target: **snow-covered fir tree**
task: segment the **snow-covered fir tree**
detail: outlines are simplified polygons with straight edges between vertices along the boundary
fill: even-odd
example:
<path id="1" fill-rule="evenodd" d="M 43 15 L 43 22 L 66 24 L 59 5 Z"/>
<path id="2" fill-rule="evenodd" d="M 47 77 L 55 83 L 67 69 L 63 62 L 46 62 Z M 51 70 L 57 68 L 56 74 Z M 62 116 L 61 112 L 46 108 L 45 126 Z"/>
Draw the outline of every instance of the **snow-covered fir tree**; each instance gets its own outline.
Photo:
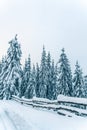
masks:
<path id="1" fill-rule="evenodd" d="M 47 88 L 47 65 L 46 54 L 45 47 L 43 47 L 43 50 L 41 59 L 40 72 L 40 88 L 39 86 L 40 96 L 42 98 L 46 98 Z"/>
<path id="2" fill-rule="evenodd" d="M 7 75 L 6 70 L 7 72 L 8 64 L 7 60 L 6 56 L 2 58 L 2 70 L 0 74 L 0 99 L 3 99 L 4 97 L 4 93 L 5 95 L 6 88 L 4 88 L 4 82 Z"/>
<path id="3" fill-rule="evenodd" d="M 33 96 L 36 96 L 35 90 L 36 82 L 35 83 L 36 79 L 35 66 L 33 64 L 33 70 L 32 70 L 29 82 L 25 93 L 25 98 L 29 98 L 28 99 L 35 97 Z"/>
<path id="4" fill-rule="evenodd" d="M 83 80 L 82 71 L 78 63 L 78 62 L 77 60 L 75 67 L 76 67 L 75 70 L 73 80 L 73 95 L 76 97 L 82 97 L 83 95 Z"/>
<path id="5" fill-rule="evenodd" d="M 83 91 L 82 89 L 83 93 L 82 91 L 82 97 L 87 98 L 87 75 L 83 77 L 85 78 L 83 80 L 84 82 L 83 87 Z"/>
<path id="6" fill-rule="evenodd" d="M 7 52 L 7 58 L 6 56 L 4 67 L 2 68 L 2 72 L 0 76 L 0 82 L 2 79 L 3 83 L 2 85 L 3 87 L 3 98 L 7 99 L 11 99 L 12 94 L 16 94 L 15 95 L 19 94 L 20 97 L 21 95 L 21 71 L 22 73 L 20 61 L 22 52 L 21 51 L 20 45 L 17 40 L 17 36 L 15 36 L 15 38 L 9 42 L 10 47 L 9 48 Z"/>
<path id="7" fill-rule="evenodd" d="M 60 54 L 59 65 L 60 65 L 58 69 L 59 73 L 58 71 L 58 87 L 59 89 L 58 88 L 59 93 L 64 95 L 71 96 L 72 94 L 72 77 L 70 65 L 67 57 L 65 53 L 64 47 L 62 50 L 61 56 Z"/>
<path id="8" fill-rule="evenodd" d="M 52 98 L 52 94 L 51 91 L 52 93 L 51 88 L 51 79 L 52 81 L 51 76 L 51 58 L 50 51 L 47 56 L 47 82 L 46 80 L 47 84 L 45 85 L 47 85 L 46 98 L 51 99 Z"/>
<path id="9" fill-rule="evenodd" d="M 36 90 L 35 92 L 36 84 L 36 72 L 35 65 L 33 65 L 32 74 L 31 75 L 31 79 L 32 89 L 33 91 L 32 96 L 35 97 L 36 95 Z"/>
<path id="10" fill-rule="evenodd" d="M 51 88 L 50 95 L 51 93 L 50 97 L 51 95 L 51 100 L 53 100 L 57 99 L 58 94 L 58 90 L 57 77 L 58 73 L 57 72 L 57 66 L 54 65 L 54 60 L 52 60 L 51 74 Z"/>
<path id="11" fill-rule="evenodd" d="M 39 92 L 40 88 L 40 69 L 38 63 L 36 65 L 36 88 L 35 86 L 36 97 L 40 97 L 40 90 Z"/>
<path id="12" fill-rule="evenodd" d="M 30 78 L 31 74 L 31 61 L 30 54 L 27 60 L 25 60 L 25 65 L 23 70 L 23 74 L 22 85 L 22 96 L 25 96 L 25 92 L 29 83 Z"/>

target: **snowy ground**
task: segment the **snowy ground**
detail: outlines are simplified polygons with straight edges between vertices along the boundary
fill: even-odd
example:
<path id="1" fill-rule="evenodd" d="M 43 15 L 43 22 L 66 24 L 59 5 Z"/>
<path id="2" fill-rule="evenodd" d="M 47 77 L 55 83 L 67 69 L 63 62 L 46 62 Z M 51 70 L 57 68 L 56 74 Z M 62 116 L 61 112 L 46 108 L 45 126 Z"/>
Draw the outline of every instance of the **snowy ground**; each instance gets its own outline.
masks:
<path id="1" fill-rule="evenodd" d="M 24 106 L 14 101 L 0 101 L 0 130 L 87 130 L 87 118 L 85 118 L 74 116 L 72 118 L 68 117 L 61 116 L 55 113 L 47 111 L 39 110 L 36 109 L 31 107 Z"/>

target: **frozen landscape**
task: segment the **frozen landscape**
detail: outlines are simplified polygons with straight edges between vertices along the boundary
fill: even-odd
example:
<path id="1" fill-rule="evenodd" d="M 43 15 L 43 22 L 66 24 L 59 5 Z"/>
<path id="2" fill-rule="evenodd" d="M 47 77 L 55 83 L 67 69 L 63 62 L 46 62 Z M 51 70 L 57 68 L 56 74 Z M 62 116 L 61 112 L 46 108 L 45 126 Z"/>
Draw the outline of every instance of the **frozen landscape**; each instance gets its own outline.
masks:
<path id="1" fill-rule="evenodd" d="M 25 65 L 21 67 L 21 54 L 22 54 L 20 46 L 19 42 L 18 44 L 17 34 L 14 39 L 12 39 L 9 43 L 10 47 L 8 49 L 7 53 L 7 57 L 2 58 L 0 65 L 0 119 L 0 130 L 87 130 L 87 80 L 87 76 L 83 77 L 82 75 L 82 71 L 77 61 L 76 63 L 76 67 L 74 75 L 72 76 L 70 65 L 66 55 L 65 52 L 64 47 L 62 50 L 59 61 L 59 65 L 58 66 L 54 64 L 54 60 L 52 60 L 49 52 L 47 56 L 46 54 L 45 47 L 43 47 L 42 56 L 40 65 L 34 65 L 32 66 L 30 57 L 30 55 L 26 61 L 25 59 Z"/>
<path id="2" fill-rule="evenodd" d="M 18 103 L 14 101 L 0 101 L 0 130 L 87 130 L 87 118 L 81 117 L 80 117 L 73 115 L 73 117 L 61 116 L 55 113 L 50 111 L 33 108 L 30 106 L 25 106 Z"/>
<path id="3" fill-rule="evenodd" d="M 0 0 L 0 130 L 87 130 L 87 59 L 87 9 L 87 0 Z"/>

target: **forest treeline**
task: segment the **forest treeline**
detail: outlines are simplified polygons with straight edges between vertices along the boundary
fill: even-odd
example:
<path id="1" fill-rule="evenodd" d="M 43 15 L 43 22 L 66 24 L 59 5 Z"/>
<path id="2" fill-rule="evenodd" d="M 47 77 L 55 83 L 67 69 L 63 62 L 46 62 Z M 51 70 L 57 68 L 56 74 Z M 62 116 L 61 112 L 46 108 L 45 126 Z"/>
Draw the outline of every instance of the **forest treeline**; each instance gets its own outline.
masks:
<path id="1" fill-rule="evenodd" d="M 76 61 L 75 70 L 74 74 L 72 74 L 72 72 L 69 61 L 65 52 L 64 47 L 61 51 L 60 57 L 57 62 L 58 63 L 54 63 L 54 59 L 51 58 L 51 56 L 50 52 L 46 52 L 44 45 L 43 48 L 41 57 L 41 61 L 40 64 L 33 65 L 31 64 L 31 60 L 30 53 L 27 59 L 25 60 L 25 64 L 23 67 L 21 64 L 22 53 L 20 45 L 18 41 L 17 36 L 14 36 L 16 37 L 9 42 L 9 47 L 6 55 L 2 57 L 0 64 L 0 99 L 11 99 L 12 97 L 12 95 L 16 95 L 20 97 L 24 97 L 29 99 L 35 97 L 42 98 L 46 98 L 52 100 L 56 100 L 58 95 L 61 94 L 68 96 L 78 97 L 82 97 L 86 98 L 87 96 L 87 76 L 83 76 L 82 70 L 79 65 L 78 61 Z"/>

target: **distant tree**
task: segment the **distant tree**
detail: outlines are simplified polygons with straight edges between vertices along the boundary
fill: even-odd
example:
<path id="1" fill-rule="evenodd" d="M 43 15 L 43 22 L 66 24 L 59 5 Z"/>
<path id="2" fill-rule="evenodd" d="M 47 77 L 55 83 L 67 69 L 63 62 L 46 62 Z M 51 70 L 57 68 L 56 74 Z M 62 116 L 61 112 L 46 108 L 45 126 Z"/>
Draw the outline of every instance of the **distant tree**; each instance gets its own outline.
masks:
<path id="1" fill-rule="evenodd" d="M 81 70 L 79 65 L 77 60 L 75 67 L 76 67 L 74 74 L 73 80 L 73 84 L 74 88 L 73 93 L 75 97 L 82 97 L 83 93 L 83 81 L 82 70 Z"/>
<path id="2" fill-rule="evenodd" d="M 82 92 L 83 90 L 82 97 L 87 98 L 87 74 L 85 77 L 84 75 L 84 81 L 83 79 L 84 82 L 83 89 Z"/>
<path id="3" fill-rule="evenodd" d="M 47 84 L 46 82 L 47 89 L 46 94 L 46 98 L 51 99 L 52 94 L 51 93 L 51 58 L 50 51 L 47 56 L 47 73 L 46 71 L 47 75 L 47 82 L 46 80 Z"/>
<path id="4" fill-rule="evenodd" d="M 35 65 L 33 65 L 32 73 L 31 77 L 32 75 L 31 80 L 31 82 L 33 91 L 32 96 L 35 97 L 36 95 L 36 90 L 35 92 L 36 84 L 36 72 Z"/>
<path id="5" fill-rule="evenodd" d="M 25 94 L 25 98 L 29 98 L 28 99 L 35 97 L 33 96 L 36 96 L 35 89 L 36 82 L 35 81 L 36 77 L 35 70 L 35 66 L 33 66 L 33 68 L 29 82 L 29 83 L 26 90 Z"/>
<path id="6" fill-rule="evenodd" d="M 52 61 L 51 74 L 51 88 L 50 92 L 51 96 L 50 94 L 51 98 L 51 100 L 53 100 L 57 99 L 58 94 L 58 90 L 57 77 L 57 73 L 58 75 L 57 70 L 57 66 L 54 65 L 54 60 Z"/>
<path id="7" fill-rule="evenodd" d="M 46 98 L 47 88 L 47 67 L 46 54 L 45 47 L 43 47 L 42 58 L 41 59 L 40 72 L 40 88 L 39 86 L 40 96 L 42 98 Z"/>
<path id="8" fill-rule="evenodd" d="M 58 90 L 60 94 L 67 95 L 68 96 L 72 96 L 72 76 L 71 69 L 67 56 L 66 56 L 64 48 L 62 50 L 61 56 L 60 54 L 59 65 L 60 65 L 58 69 L 59 73 L 58 71 L 59 75 L 58 73 L 58 84 L 59 90 Z"/>
<path id="9" fill-rule="evenodd" d="M 37 62 L 36 69 L 36 88 L 35 86 L 36 97 L 40 97 L 40 69 L 38 64 Z"/>
<path id="10" fill-rule="evenodd" d="M 23 74 L 22 85 L 22 96 L 25 96 L 25 93 L 27 88 L 30 81 L 31 71 L 31 61 L 30 54 L 28 58 L 25 62 L 25 65 L 23 70 Z"/>

